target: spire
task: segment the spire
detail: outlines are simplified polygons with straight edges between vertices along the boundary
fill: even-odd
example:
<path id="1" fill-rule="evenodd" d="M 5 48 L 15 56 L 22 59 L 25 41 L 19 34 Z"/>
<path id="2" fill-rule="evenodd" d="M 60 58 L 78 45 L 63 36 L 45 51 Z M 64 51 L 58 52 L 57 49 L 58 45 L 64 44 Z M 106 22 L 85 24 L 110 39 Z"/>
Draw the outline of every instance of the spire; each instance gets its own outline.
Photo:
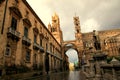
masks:
<path id="1" fill-rule="evenodd" d="M 53 35 L 60 44 L 61 44 L 63 40 L 62 36 L 63 38 L 62 33 L 62 32 L 60 28 L 60 21 L 59 17 L 56 12 L 52 15 L 52 22 L 51 29 L 50 30 Z M 50 26 L 49 25 L 49 27 L 50 27 Z"/>
<path id="2" fill-rule="evenodd" d="M 53 15 L 53 17 L 58 17 L 57 13 L 55 12 Z"/>
<path id="3" fill-rule="evenodd" d="M 74 20 L 75 29 L 76 33 L 81 33 L 80 24 L 79 17 L 76 16 L 73 18 Z"/>

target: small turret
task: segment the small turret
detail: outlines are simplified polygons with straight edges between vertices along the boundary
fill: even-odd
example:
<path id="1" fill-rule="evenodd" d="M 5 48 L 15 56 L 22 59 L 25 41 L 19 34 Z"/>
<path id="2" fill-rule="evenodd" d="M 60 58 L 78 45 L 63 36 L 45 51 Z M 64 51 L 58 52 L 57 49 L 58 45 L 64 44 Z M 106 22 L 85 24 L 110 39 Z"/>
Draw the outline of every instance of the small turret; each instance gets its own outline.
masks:
<path id="1" fill-rule="evenodd" d="M 48 29 L 51 33 L 51 24 L 49 22 L 48 27 Z"/>

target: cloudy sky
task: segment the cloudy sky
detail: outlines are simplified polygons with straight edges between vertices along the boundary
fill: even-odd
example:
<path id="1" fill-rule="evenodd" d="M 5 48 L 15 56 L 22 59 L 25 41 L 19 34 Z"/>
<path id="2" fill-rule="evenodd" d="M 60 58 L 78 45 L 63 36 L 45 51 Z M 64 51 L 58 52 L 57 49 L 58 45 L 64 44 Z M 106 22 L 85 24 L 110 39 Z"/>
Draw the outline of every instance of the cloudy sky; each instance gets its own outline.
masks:
<path id="1" fill-rule="evenodd" d="M 59 15 L 60 19 L 60 23 L 61 27 L 62 30 L 64 35 L 63 34 L 64 40 L 74 40 L 74 29 L 73 18 L 76 14 L 76 16 L 79 16 L 80 20 L 81 27 L 81 31 L 84 33 L 85 32 L 90 32 L 94 30 L 92 29 L 100 30 L 104 30 L 108 29 L 119 28 L 120 26 L 120 0 L 27 0 L 28 2 L 40 18 L 46 26 L 47 26 L 50 21 L 51 24 L 51 17 L 55 12 Z M 69 37 L 70 36 L 72 37 Z"/>
<path id="2" fill-rule="evenodd" d="M 73 49 L 69 49 L 66 53 L 69 58 L 69 62 L 74 63 L 74 62 L 78 61 L 78 57 L 77 52 Z"/>

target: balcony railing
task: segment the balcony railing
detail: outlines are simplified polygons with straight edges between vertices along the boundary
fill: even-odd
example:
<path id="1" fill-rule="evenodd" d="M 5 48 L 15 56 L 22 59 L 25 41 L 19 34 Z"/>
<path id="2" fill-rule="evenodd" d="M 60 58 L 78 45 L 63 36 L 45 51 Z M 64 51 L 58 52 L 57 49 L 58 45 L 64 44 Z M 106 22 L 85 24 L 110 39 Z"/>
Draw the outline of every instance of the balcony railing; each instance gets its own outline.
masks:
<path id="1" fill-rule="evenodd" d="M 32 45 L 31 44 L 31 39 L 27 38 L 28 37 L 23 36 L 22 41 L 22 43 L 28 46 Z"/>
<path id="2" fill-rule="evenodd" d="M 38 44 L 34 42 L 33 45 L 33 49 L 39 50 L 40 47 L 39 44 Z"/>
<path id="3" fill-rule="evenodd" d="M 8 30 L 8 37 L 12 37 L 10 38 L 18 40 L 20 39 L 20 32 L 19 32 L 15 30 L 11 28 L 13 27 L 9 27 Z"/>
<path id="4" fill-rule="evenodd" d="M 40 48 L 40 52 L 44 53 L 44 49 L 41 45 Z"/>
<path id="5" fill-rule="evenodd" d="M 50 54 L 52 53 L 48 50 L 46 50 L 47 55 L 48 54 Z"/>

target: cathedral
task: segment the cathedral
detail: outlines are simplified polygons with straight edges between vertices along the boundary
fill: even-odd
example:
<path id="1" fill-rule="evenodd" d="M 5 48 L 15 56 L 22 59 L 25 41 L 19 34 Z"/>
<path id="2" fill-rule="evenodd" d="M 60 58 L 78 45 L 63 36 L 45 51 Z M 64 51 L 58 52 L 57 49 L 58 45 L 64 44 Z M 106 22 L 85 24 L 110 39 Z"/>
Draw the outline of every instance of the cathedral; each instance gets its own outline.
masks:
<path id="1" fill-rule="evenodd" d="M 57 13 L 55 13 L 52 17 L 52 21 L 51 25 L 50 23 L 46 26 L 31 7 L 26 0 L 0 0 L 0 76 L 13 74 L 26 73 L 28 74 L 29 70 L 30 71 L 35 74 L 46 74 L 54 72 L 58 72 L 68 70 L 69 63 L 68 58 L 69 57 L 65 54 L 68 49 L 72 48 L 76 50 L 78 54 L 79 64 L 80 67 L 81 65 L 83 56 L 86 55 L 85 60 L 86 64 L 87 62 L 91 57 L 91 53 L 92 54 L 96 52 L 95 42 L 93 38 L 94 38 L 94 32 L 82 33 L 80 23 L 79 16 L 74 16 L 73 18 L 75 33 L 75 40 L 65 41 L 63 40 L 63 36 L 62 31 L 60 25 L 60 19 Z M 111 30 L 97 31 L 97 39 L 99 40 L 99 44 L 101 51 L 102 51 L 109 56 L 119 56 L 120 54 L 120 42 L 119 44 L 120 38 L 119 39 L 120 33 L 120 29 L 115 29 Z M 72 46 L 65 46 L 68 44 L 72 44 Z M 30 72 L 29 75 L 31 75 Z"/>

